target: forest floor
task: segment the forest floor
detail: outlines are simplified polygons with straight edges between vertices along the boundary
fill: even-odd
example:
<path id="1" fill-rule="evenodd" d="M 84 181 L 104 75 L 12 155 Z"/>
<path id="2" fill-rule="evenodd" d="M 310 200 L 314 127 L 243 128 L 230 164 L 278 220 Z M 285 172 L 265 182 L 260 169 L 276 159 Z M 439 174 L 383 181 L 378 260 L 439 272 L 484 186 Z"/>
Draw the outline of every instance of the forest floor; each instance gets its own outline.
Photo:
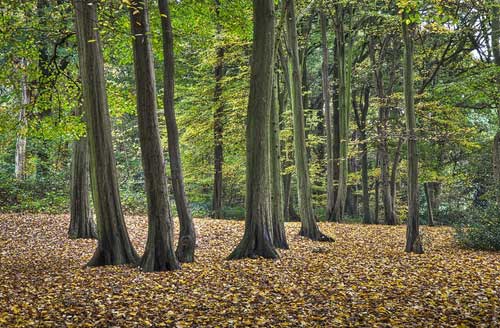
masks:
<path id="1" fill-rule="evenodd" d="M 243 231 L 243 222 L 196 219 L 198 234 L 197 263 L 183 265 L 182 271 L 143 274 L 136 268 L 124 266 L 93 268 L 84 267 L 95 249 L 95 240 L 67 240 L 66 235 L 69 219 L 67 215 L 0 215 L 0 326 L 70 327 L 75 326 L 104 327 L 216 327 L 258 326 L 265 327 L 340 327 L 344 326 L 385 327 L 409 326 L 422 327 L 454 326 L 487 327 L 500 325 L 500 253 L 478 252 L 460 249 L 453 242 L 450 228 L 423 228 L 423 238 L 427 252 L 422 255 L 408 255 L 403 252 L 406 227 L 372 226 L 349 224 L 321 223 L 321 230 L 337 239 L 334 243 L 311 242 L 298 236 L 299 223 L 286 223 L 290 249 L 281 252 L 281 259 L 273 261 L 264 259 L 231 261 L 224 260 L 237 243 Z M 147 229 L 146 217 L 130 216 L 126 218 L 131 237 L 139 253 L 143 250 Z"/>

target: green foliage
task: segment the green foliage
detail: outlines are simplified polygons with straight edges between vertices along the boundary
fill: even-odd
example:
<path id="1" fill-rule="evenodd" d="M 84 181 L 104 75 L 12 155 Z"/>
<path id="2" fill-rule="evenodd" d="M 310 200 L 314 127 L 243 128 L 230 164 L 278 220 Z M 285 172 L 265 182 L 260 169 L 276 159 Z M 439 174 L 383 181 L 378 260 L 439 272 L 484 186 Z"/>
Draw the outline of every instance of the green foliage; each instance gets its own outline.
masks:
<path id="1" fill-rule="evenodd" d="M 496 251 L 500 250 L 500 209 L 495 206 L 491 205 L 484 208 L 478 207 L 474 207 L 470 209 L 457 227 L 455 235 L 456 239 L 462 246 L 474 249 Z"/>

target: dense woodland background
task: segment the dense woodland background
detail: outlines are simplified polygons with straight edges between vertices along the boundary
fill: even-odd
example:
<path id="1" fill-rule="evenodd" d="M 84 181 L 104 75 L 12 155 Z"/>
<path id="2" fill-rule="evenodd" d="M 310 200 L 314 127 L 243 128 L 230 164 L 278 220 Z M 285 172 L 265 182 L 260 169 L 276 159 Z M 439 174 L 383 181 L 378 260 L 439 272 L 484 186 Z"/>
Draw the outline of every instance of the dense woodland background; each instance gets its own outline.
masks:
<path id="1" fill-rule="evenodd" d="M 335 220 L 393 224 L 404 222 L 407 216 L 407 151 L 403 89 L 403 48 L 401 8 L 415 7 L 411 22 L 418 26 L 413 37 L 417 127 L 420 211 L 422 223 L 453 224 L 465 219 L 478 220 L 495 212 L 497 179 L 494 146 L 498 147 L 500 101 L 499 6 L 496 0 L 474 1 L 300 1 L 296 2 L 298 47 L 301 71 L 307 152 L 315 215 L 320 220 L 330 219 L 328 194 L 335 196 L 340 185 L 346 184 L 344 213 Z M 86 134 L 80 111 L 82 98 L 72 4 L 68 1 L 39 0 L 35 1 L 1 1 L 0 17 L 0 212 L 67 212 L 69 207 L 70 173 L 73 142 Z M 245 182 L 245 126 L 250 77 L 249 71 L 253 26 L 251 1 L 197 1 L 170 1 L 175 51 L 175 103 L 186 192 L 194 217 L 244 218 Z M 106 83 L 122 206 L 127 213 L 146 213 L 144 179 L 138 135 L 130 25 L 126 1 L 99 1 L 98 22 L 104 58 Z M 283 180 L 287 220 L 297 220 L 298 210 L 294 160 L 292 109 L 287 93 L 285 65 L 287 56 L 284 13 L 277 4 L 276 15 L 277 50 L 275 64 L 280 112 L 281 172 Z M 156 2 L 150 2 L 151 35 L 156 73 L 158 105 L 164 92 L 161 24 Z M 330 119 L 325 115 L 323 71 L 332 101 Z M 168 149 L 163 115 L 158 115 L 165 154 Z M 339 65 L 346 67 L 351 82 L 339 80 Z M 333 184 L 327 181 L 329 156 L 333 158 Z M 345 89 L 350 91 L 346 105 L 338 104 Z M 339 174 L 349 173 L 339 185 Z"/>

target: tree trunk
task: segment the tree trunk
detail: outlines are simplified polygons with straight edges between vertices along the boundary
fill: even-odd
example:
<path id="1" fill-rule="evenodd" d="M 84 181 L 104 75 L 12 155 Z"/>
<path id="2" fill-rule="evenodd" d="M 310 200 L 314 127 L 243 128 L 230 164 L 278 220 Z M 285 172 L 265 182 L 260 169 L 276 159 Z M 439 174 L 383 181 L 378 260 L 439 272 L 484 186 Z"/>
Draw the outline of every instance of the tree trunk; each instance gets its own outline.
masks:
<path id="1" fill-rule="evenodd" d="M 339 140 L 340 144 L 339 159 L 339 174 L 337 196 L 334 209 L 334 220 L 341 221 L 345 213 L 347 196 L 348 164 L 349 121 L 351 98 L 351 84 L 350 86 L 352 61 L 351 52 L 351 42 L 346 42 L 345 38 L 344 23 L 344 15 L 345 9 L 343 4 L 336 4 L 335 13 L 336 20 L 335 24 L 337 57 L 338 66 L 339 100 Z"/>
<path id="2" fill-rule="evenodd" d="M 391 196 L 393 203 L 393 210 L 395 214 L 396 205 L 396 185 L 397 171 L 400 160 L 401 150 L 402 145 L 404 141 L 404 138 L 399 138 L 398 141 L 398 145 L 397 145 L 393 160 L 391 173 L 390 188 L 391 192 Z M 399 223 L 399 219 L 396 214 L 395 215 L 397 223 L 398 221 Z"/>
<path id="3" fill-rule="evenodd" d="M 288 49 L 289 65 L 290 96 L 293 113 L 294 140 L 295 160 L 300 213 L 302 224 L 300 234 L 313 240 L 326 241 L 332 241 L 332 239 L 320 232 L 316 222 L 312 205 L 311 185 L 310 184 L 308 163 L 306 150 L 304 112 L 302 101 L 302 95 L 300 67 L 299 61 L 295 9 L 295 4 L 294 0 L 286 0 L 287 33 L 288 39 L 287 45 Z"/>
<path id="4" fill-rule="evenodd" d="M 185 191 L 179 143 L 179 136 L 174 105 L 174 93 L 175 69 L 174 50 L 172 26 L 169 7 L 168 0 L 159 0 L 158 3 L 161 17 L 163 41 L 164 71 L 164 94 L 163 99 L 164 113 L 167 127 L 169 156 L 170 160 L 170 166 L 173 190 L 180 226 L 179 239 L 176 251 L 177 258 L 181 262 L 193 262 L 196 242 L 196 235 L 192 217 Z"/>
<path id="5" fill-rule="evenodd" d="M 275 247 L 285 249 L 289 248 L 287 243 L 284 222 L 283 191 L 283 186 L 281 177 L 280 144 L 280 137 L 279 114 L 280 106 L 278 96 L 278 75 L 275 73 L 272 98 L 270 125 L 270 142 L 271 178 L 271 193 L 272 215 L 272 220 L 273 242 Z"/>
<path id="6" fill-rule="evenodd" d="M 228 259 L 252 258 L 260 256 L 266 258 L 275 258 L 279 256 L 273 245 L 272 220 L 271 190 L 270 143 L 270 120 L 272 104 L 274 47 L 275 39 L 274 0 L 254 0 L 254 25 L 250 89 L 247 116 L 246 141 L 247 150 L 246 195 L 246 214 L 244 235 L 238 246 L 232 252 Z"/>
<path id="7" fill-rule="evenodd" d="M 497 128 L 498 130 L 494 138 L 493 147 L 493 167 L 495 183 L 495 193 L 497 205 L 500 206 L 500 97 L 498 94 L 500 94 L 500 87 L 498 87 L 499 91 L 497 95 L 496 100 L 497 112 L 498 126 Z M 500 67 L 500 10 L 498 6 L 498 0 L 497 0 L 495 6 L 494 4 L 492 8 L 491 23 L 491 27 L 492 49 L 494 60 L 495 65 Z"/>
<path id="8" fill-rule="evenodd" d="M 339 68 L 337 47 L 335 43 L 333 53 L 336 54 L 333 61 L 333 70 L 334 74 L 333 83 L 334 84 L 332 104 L 333 115 L 332 132 L 332 142 L 333 148 L 332 152 L 333 162 L 333 176 L 332 197 L 327 199 L 327 218 L 330 222 L 335 220 L 335 214 L 334 210 L 338 192 L 338 186 L 340 171 L 339 161 L 340 155 L 340 113 L 339 108 L 340 104 L 339 79 Z"/>
<path id="9" fill-rule="evenodd" d="M 71 163 L 70 212 L 70 223 L 68 232 L 69 238 L 73 239 L 80 238 L 97 238 L 97 234 L 92 217 L 89 196 L 89 168 L 88 141 L 86 135 L 73 142 L 73 146 Z M 75 111 L 76 116 L 82 116 L 82 108 L 78 107 Z"/>
<path id="10" fill-rule="evenodd" d="M 213 201 L 213 208 L 212 217 L 216 219 L 223 219 L 223 127 L 224 105 L 222 99 L 222 80 L 224 73 L 224 56 L 225 50 L 223 46 L 217 43 L 216 54 L 217 59 L 214 72 L 215 78 L 214 101 L 216 108 L 214 114 L 214 178 Z M 216 36 L 216 41 L 221 43 L 222 29 L 219 19 L 219 11 L 220 5 L 219 0 L 215 0 L 215 10 L 217 19 Z"/>
<path id="11" fill-rule="evenodd" d="M 369 108 L 370 90 L 370 86 L 364 86 L 362 95 L 360 97 L 359 104 L 356 106 L 355 96 L 353 96 L 354 111 L 359 134 L 359 149 L 361 153 L 361 167 L 362 184 L 363 224 L 370 224 L 371 222 L 369 187 L 368 166 L 368 149 L 366 131 L 366 121 Z"/>
<path id="12" fill-rule="evenodd" d="M 131 1 L 130 12 L 130 21 L 133 38 L 134 66 L 136 86 L 138 123 L 142 162 L 144 173 L 145 189 L 148 211 L 148 235 L 145 250 L 140 263 L 142 270 L 148 272 L 180 269 L 173 247 L 173 225 L 169 203 L 167 183 L 165 172 L 165 165 L 158 125 L 156 97 L 156 86 L 151 45 L 147 1 L 142 2 L 137 1 Z"/>
<path id="13" fill-rule="evenodd" d="M 374 198 L 375 196 L 374 212 L 373 223 L 375 224 L 379 224 L 379 210 L 380 206 L 379 202 L 380 198 L 379 194 L 380 186 L 380 182 L 378 178 L 377 179 L 375 182 L 375 185 L 374 190 L 375 188 L 375 193 Z"/>
<path id="14" fill-rule="evenodd" d="M 408 217 L 407 221 L 406 252 L 423 253 L 423 247 L 419 231 L 419 208 L 418 185 L 418 172 L 417 137 L 415 132 L 416 126 L 416 121 L 414 103 L 414 91 L 413 60 L 413 43 L 415 23 L 406 24 L 408 17 L 406 13 L 403 13 L 403 23 L 404 57 L 403 64 L 404 86 L 404 94 L 406 117 L 407 136 L 408 158 Z"/>
<path id="15" fill-rule="evenodd" d="M 334 167 L 333 146 L 332 115 L 330 103 L 329 77 L 328 74 L 329 70 L 328 59 L 327 31 L 328 25 L 327 17 L 323 11 L 320 15 L 321 33 L 322 57 L 322 89 L 324 112 L 325 119 L 327 148 L 327 206 L 326 210 L 328 218 L 328 213 L 333 211 L 335 197 L 334 182 Z"/>
<path id="16" fill-rule="evenodd" d="M 431 193 L 428 182 L 427 182 L 425 183 L 424 184 L 424 189 L 427 203 L 428 217 L 428 225 L 430 226 L 434 226 L 434 214 L 431 197 L 430 193 Z"/>
<path id="17" fill-rule="evenodd" d="M 31 101 L 31 97 L 30 90 L 28 84 L 26 73 L 23 72 L 22 76 L 21 87 L 22 94 L 21 95 L 21 107 L 19 113 L 18 120 L 19 124 L 16 143 L 15 164 L 15 178 L 18 180 L 24 180 L 26 173 L 26 148 L 27 144 L 26 133 L 27 126 L 26 109 L 29 105 Z M 27 64 L 26 60 L 22 57 L 21 62 L 22 69 L 27 69 Z"/>
<path id="18" fill-rule="evenodd" d="M 138 257 L 130 241 L 126 227 L 121 207 L 116 172 L 116 167 L 112 144 L 111 127 L 106 94 L 102 50 L 97 25 L 97 10 L 98 0 L 73 0 L 76 16 L 76 31 L 80 63 L 80 74 L 82 79 L 83 103 L 87 120 L 87 136 L 89 141 L 90 159 L 90 170 L 93 202 L 96 215 L 98 238 L 97 248 L 93 257 L 87 265 L 91 266 L 110 265 L 133 263 L 137 263 Z"/>
<path id="19" fill-rule="evenodd" d="M 380 57 L 378 63 L 375 58 L 374 41 L 370 39 L 370 59 L 373 70 L 373 74 L 375 83 L 375 88 L 380 102 L 379 111 L 379 125 L 377 126 L 378 138 L 378 147 L 381 175 L 380 180 L 382 192 L 382 200 L 384 208 L 384 222 L 389 225 L 394 225 L 398 223 L 398 221 L 394 210 L 392 197 L 391 195 L 390 172 L 390 162 L 388 146 L 388 139 L 387 135 L 389 114 L 389 109 L 386 104 L 387 100 L 385 93 L 381 68 Z M 382 54 L 379 56 L 383 58 Z"/>

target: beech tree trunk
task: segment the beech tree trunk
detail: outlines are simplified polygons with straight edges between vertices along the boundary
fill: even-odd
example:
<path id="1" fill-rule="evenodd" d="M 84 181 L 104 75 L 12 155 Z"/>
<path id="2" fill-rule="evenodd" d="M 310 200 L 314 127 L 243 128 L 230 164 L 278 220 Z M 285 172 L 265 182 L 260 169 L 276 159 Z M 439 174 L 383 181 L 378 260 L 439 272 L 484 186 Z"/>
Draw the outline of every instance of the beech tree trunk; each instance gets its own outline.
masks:
<path id="1" fill-rule="evenodd" d="M 271 178 L 271 193 L 272 215 L 272 220 L 273 242 L 275 247 L 284 249 L 288 249 L 284 224 L 283 187 L 281 175 L 280 144 L 280 125 L 279 114 L 280 106 L 278 96 L 278 76 L 275 72 L 272 99 L 270 126 L 270 142 Z"/>
<path id="2" fill-rule="evenodd" d="M 313 240 L 324 241 L 333 241 L 333 239 L 321 233 L 317 225 L 312 205 L 312 199 L 305 139 L 305 132 L 304 111 L 302 101 L 302 95 L 300 67 L 299 60 L 296 23 L 295 4 L 294 0 L 286 0 L 286 7 L 287 34 L 288 40 L 287 45 L 288 49 L 289 65 L 290 96 L 293 114 L 295 162 L 297 179 L 297 185 L 299 200 L 299 206 L 302 226 L 299 234 Z"/>
<path id="3" fill-rule="evenodd" d="M 348 171 L 348 157 L 349 129 L 349 120 L 351 100 L 351 85 L 350 85 L 352 65 L 351 46 L 351 42 L 345 40 L 344 19 L 344 14 L 346 11 L 343 4 L 338 3 L 335 8 L 335 22 L 336 42 L 338 69 L 339 97 L 339 141 L 340 145 L 339 152 L 339 171 L 338 186 L 334 210 L 334 220 L 341 221 L 345 213 L 348 188 L 347 189 Z"/>
<path id="4" fill-rule="evenodd" d="M 273 69 L 275 34 L 274 0 L 253 0 L 254 8 L 253 14 L 254 24 L 250 90 L 247 114 L 246 142 L 247 152 L 246 191 L 246 207 L 245 230 L 243 238 L 230 255 L 228 259 L 252 258 L 260 256 L 266 258 L 275 258 L 279 256 L 273 244 L 272 219 L 271 191 L 270 142 L 270 120 L 272 104 L 273 82 Z"/>
<path id="5" fill-rule="evenodd" d="M 172 26 L 169 7 L 168 0 L 158 0 L 159 7 L 161 18 L 163 41 L 164 69 L 164 93 L 163 100 L 164 112 L 167 128 L 171 176 L 175 201 L 180 224 L 179 239 L 176 251 L 177 258 L 181 262 L 193 262 L 196 242 L 196 235 L 192 217 L 185 191 L 179 143 L 179 136 L 174 105 L 174 93 L 175 69 L 174 50 Z"/>
<path id="6" fill-rule="evenodd" d="M 216 219 L 223 219 L 223 135 L 224 125 L 223 127 L 224 105 L 222 99 L 222 80 L 224 73 L 224 56 L 225 50 L 222 45 L 218 44 L 216 50 L 216 56 L 217 58 L 214 72 L 215 78 L 214 101 L 216 107 L 214 115 L 214 178 L 213 201 L 213 210 L 212 217 Z M 221 23 L 217 21 L 216 32 L 216 41 L 220 42 L 222 31 Z M 220 20 L 219 13 L 219 9 L 220 5 L 219 0 L 215 0 L 215 9 L 217 20 Z"/>
<path id="7" fill-rule="evenodd" d="M 70 223 L 68 233 L 69 238 L 73 239 L 80 238 L 97 238 L 97 234 L 92 217 L 89 196 L 89 166 L 88 143 L 87 137 L 85 136 L 73 142 L 73 146 L 71 164 L 70 208 Z M 75 111 L 76 116 L 82 116 L 82 108 L 78 107 Z"/>
<path id="8" fill-rule="evenodd" d="M 138 1 L 131 1 L 130 12 L 131 31 L 133 36 L 134 66 L 136 85 L 139 136 L 144 174 L 146 195 L 148 211 L 148 235 L 144 254 L 141 259 L 140 265 L 143 271 L 162 271 L 179 269 L 180 267 L 173 249 L 173 225 L 169 203 L 167 183 L 165 172 L 165 166 L 158 125 L 156 97 L 156 87 L 151 46 L 147 1 Z"/>
<path id="9" fill-rule="evenodd" d="M 384 222 L 389 225 L 395 225 L 398 223 L 398 219 L 395 213 L 393 199 L 392 201 L 390 178 L 390 159 L 388 147 L 388 140 L 387 133 L 388 129 L 389 111 L 387 104 L 387 98 L 385 94 L 382 71 L 381 68 L 381 59 L 384 58 L 382 52 L 379 56 L 379 60 L 376 61 L 375 56 L 374 41 L 370 39 L 370 59 L 373 71 L 376 92 L 380 102 L 379 109 L 379 123 L 377 127 L 378 137 L 378 148 L 381 174 L 380 181 L 382 200 L 384 208 Z"/>
<path id="10" fill-rule="evenodd" d="M 328 23 L 327 18 L 324 12 L 320 12 L 321 35 L 322 57 L 322 91 L 325 121 L 326 130 L 325 128 L 326 135 L 327 147 L 327 206 L 326 210 L 328 218 L 328 213 L 333 211 L 335 197 L 334 180 L 333 134 L 332 117 L 330 102 L 329 75 L 328 77 L 329 67 L 328 65 L 329 59 L 327 39 L 327 33 Z"/>
<path id="11" fill-rule="evenodd" d="M 85 110 L 87 121 L 87 136 L 89 141 L 90 159 L 90 171 L 93 202 L 96 216 L 98 235 L 98 242 L 96 250 L 88 265 L 92 266 L 124 264 L 137 262 L 138 256 L 130 241 L 122 211 L 117 180 L 115 159 L 112 144 L 111 127 L 106 94 L 102 51 L 97 24 L 97 0 L 73 0 L 75 11 L 76 31 L 80 64 L 80 73 L 82 81 L 83 97 L 83 106 Z"/>
<path id="12" fill-rule="evenodd" d="M 434 213 L 433 209 L 432 204 L 429 187 L 429 185 L 426 181 L 426 183 L 424 183 L 424 189 L 427 203 L 428 219 L 428 225 L 430 226 L 434 226 Z"/>
<path id="13" fill-rule="evenodd" d="M 359 147 L 361 154 L 361 163 L 362 187 L 363 219 L 363 223 L 368 224 L 372 223 L 370 209 L 370 205 L 368 167 L 368 149 L 366 131 L 366 123 L 369 106 L 370 92 L 370 86 L 364 86 L 362 96 L 361 94 L 359 104 L 354 106 L 354 111 L 359 133 Z M 356 104 L 355 100 L 353 104 Z"/>
<path id="14" fill-rule="evenodd" d="M 496 198 L 497 206 L 500 206 L 500 87 L 497 87 L 499 91 L 496 98 L 498 126 L 497 128 L 498 130 L 494 138 L 493 147 L 493 167 L 495 183 L 495 194 Z M 495 65 L 500 67 L 500 11 L 499 7 L 500 5 L 498 1 L 492 7 L 491 23 L 491 27 L 492 49 L 494 60 Z"/>
<path id="15" fill-rule="evenodd" d="M 415 23 L 406 24 L 407 14 L 403 13 L 403 22 L 404 58 L 403 63 L 404 85 L 404 94 L 406 118 L 407 138 L 408 156 L 407 154 L 408 168 L 408 213 L 406 243 L 406 252 L 423 253 L 423 247 L 420 236 L 419 227 L 419 208 L 418 185 L 418 164 L 416 126 L 416 121 L 414 103 L 414 92 L 413 54 L 414 52 L 413 43 Z"/>
<path id="16" fill-rule="evenodd" d="M 15 178 L 18 180 L 24 180 L 26 173 L 26 151 L 27 143 L 26 132 L 27 126 L 26 109 L 29 105 L 31 101 L 31 96 L 26 74 L 24 72 L 22 76 L 21 87 L 21 105 L 18 118 L 18 124 L 19 124 L 16 142 L 15 165 Z M 27 69 L 27 62 L 23 57 L 21 60 L 21 65 L 23 69 Z"/>

